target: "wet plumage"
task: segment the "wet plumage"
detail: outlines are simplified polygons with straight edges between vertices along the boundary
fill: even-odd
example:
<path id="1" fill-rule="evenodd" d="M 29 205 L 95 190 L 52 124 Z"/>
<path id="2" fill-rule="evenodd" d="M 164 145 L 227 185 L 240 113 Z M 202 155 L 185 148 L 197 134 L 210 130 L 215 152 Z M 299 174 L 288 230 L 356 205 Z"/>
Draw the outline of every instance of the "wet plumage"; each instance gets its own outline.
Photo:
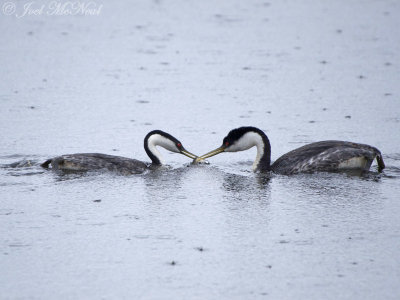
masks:
<path id="1" fill-rule="evenodd" d="M 62 155 L 49 160 L 42 164 L 43 167 L 48 167 L 50 163 L 53 170 L 58 171 L 58 170 L 65 171 L 83 171 L 81 172 L 105 169 L 110 171 L 119 172 L 123 174 L 139 174 L 144 172 L 151 164 L 134 159 L 98 153 L 78 153 L 76 154 L 72 154 Z"/>
<path id="2" fill-rule="evenodd" d="M 124 174 L 139 174 L 150 168 L 156 167 L 163 164 L 163 160 L 161 155 L 156 146 L 160 146 L 172 152 L 179 153 L 189 157 L 193 159 L 197 157 L 197 156 L 189 152 L 183 147 L 181 142 L 169 134 L 160 130 L 155 130 L 148 133 L 144 140 L 144 148 L 151 160 L 151 163 L 144 162 L 136 159 L 97 153 L 82 153 L 62 155 L 48 160 L 43 163 L 41 167 L 48 168 L 51 164 L 52 170 L 71 171 L 76 171 L 107 170 L 117 172 Z"/>
<path id="3" fill-rule="evenodd" d="M 234 152 L 247 150 L 254 146 L 257 146 L 257 155 L 253 165 L 253 171 L 266 172 L 272 171 L 279 174 L 291 175 L 290 174 L 315 172 L 319 171 L 332 172 L 346 170 L 368 171 L 374 159 L 377 158 L 378 170 L 380 173 L 385 167 L 381 153 L 377 148 L 368 145 L 342 141 L 323 141 L 309 144 L 291 151 L 278 158 L 271 166 L 271 146 L 268 138 L 262 130 L 254 127 L 241 127 L 230 131 L 228 135 L 224 138 L 222 146 L 196 159 L 196 162 L 223 152 Z"/>
<path id="4" fill-rule="evenodd" d="M 377 158 L 378 162 L 378 167 L 380 171 L 384 168 L 383 160 L 380 151 L 376 148 L 368 145 L 342 141 L 323 141 L 312 143 L 288 152 L 279 158 L 272 164 L 271 169 L 273 172 L 281 174 L 293 174 L 297 173 L 322 171 L 331 172 L 343 170 L 349 170 L 356 169 L 362 171 L 368 171 L 374 159 Z"/>

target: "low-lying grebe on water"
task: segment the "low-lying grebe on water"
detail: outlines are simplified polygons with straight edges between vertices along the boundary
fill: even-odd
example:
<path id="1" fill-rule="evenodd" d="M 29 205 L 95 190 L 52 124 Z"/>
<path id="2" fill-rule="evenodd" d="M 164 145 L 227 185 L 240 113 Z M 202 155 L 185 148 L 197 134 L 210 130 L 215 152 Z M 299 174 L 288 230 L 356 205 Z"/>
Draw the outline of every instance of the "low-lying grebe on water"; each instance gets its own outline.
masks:
<path id="1" fill-rule="evenodd" d="M 223 152 L 235 152 L 247 150 L 254 146 L 257 146 L 257 155 L 253 165 L 253 171 L 266 172 L 271 171 L 275 173 L 288 175 L 292 174 L 314 172 L 319 171 L 332 172 L 344 170 L 368 171 L 375 157 L 378 164 L 378 171 L 381 172 L 385 167 L 381 153 L 377 148 L 368 145 L 342 141 L 322 141 L 309 144 L 288 152 L 279 158 L 271 165 L 271 148 L 269 140 L 266 134 L 260 129 L 253 127 L 242 127 L 231 130 L 228 135 L 224 138 L 222 146 L 214 150 L 195 159 L 195 163 Z"/>
<path id="2" fill-rule="evenodd" d="M 112 171 L 120 172 L 126 174 L 139 174 L 152 167 L 156 167 L 164 164 L 162 157 L 156 146 L 160 146 L 172 152 L 179 153 L 184 155 L 192 159 L 196 159 L 198 157 L 191 153 L 184 148 L 179 140 L 167 133 L 160 130 L 155 130 L 148 133 L 144 140 L 144 146 L 145 150 L 152 162 L 148 163 L 134 159 L 98 153 L 81 153 L 64 155 L 47 160 L 41 166 L 45 168 L 48 168 L 50 164 L 54 170 L 72 171 L 85 171 L 105 169 Z"/>

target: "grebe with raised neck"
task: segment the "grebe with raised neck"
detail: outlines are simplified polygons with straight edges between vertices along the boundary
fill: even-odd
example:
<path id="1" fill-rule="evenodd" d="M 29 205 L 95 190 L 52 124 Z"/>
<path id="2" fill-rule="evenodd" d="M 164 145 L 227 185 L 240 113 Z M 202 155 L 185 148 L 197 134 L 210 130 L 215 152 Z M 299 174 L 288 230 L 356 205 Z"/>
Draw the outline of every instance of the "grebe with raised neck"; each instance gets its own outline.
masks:
<path id="1" fill-rule="evenodd" d="M 267 135 L 260 129 L 253 127 L 242 127 L 231 130 L 223 140 L 222 146 L 195 159 L 195 163 L 223 152 L 235 152 L 247 150 L 253 147 L 257 147 L 257 153 L 256 158 L 253 164 L 253 171 L 266 172 L 271 171 L 275 173 L 288 175 L 299 173 L 307 173 L 321 171 L 330 172 L 350 170 L 361 171 L 368 171 L 375 157 L 378 164 L 378 171 L 381 172 L 385 167 L 381 153 L 377 148 L 364 144 L 342 141 L 331 140 L 312 143 L 293 150 L 283 155 L 279 158 L 271 165 L 271 146 Z"/>

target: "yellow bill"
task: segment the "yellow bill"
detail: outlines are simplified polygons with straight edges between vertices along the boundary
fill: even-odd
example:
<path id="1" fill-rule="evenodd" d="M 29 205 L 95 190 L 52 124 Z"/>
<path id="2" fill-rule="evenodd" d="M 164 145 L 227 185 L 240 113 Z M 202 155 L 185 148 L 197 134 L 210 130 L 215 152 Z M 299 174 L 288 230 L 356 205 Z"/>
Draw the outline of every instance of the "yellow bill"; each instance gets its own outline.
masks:
<path id="1" fill-rule="evenodd" d="M 181 149 L 180 152 L 182 154 L 192 159 L 198 159 L 198 156 L 191 153 L 185 149 Z"/>
<path id="2" fill-rule="evenodd" d="M 205 154 L 201 156 L 196 158 L 194 161 L 194 163 L 197 163 L 205 159 L 216 155 L 225 151 L 225 148 L 226 147 L 222 146 Z"/>

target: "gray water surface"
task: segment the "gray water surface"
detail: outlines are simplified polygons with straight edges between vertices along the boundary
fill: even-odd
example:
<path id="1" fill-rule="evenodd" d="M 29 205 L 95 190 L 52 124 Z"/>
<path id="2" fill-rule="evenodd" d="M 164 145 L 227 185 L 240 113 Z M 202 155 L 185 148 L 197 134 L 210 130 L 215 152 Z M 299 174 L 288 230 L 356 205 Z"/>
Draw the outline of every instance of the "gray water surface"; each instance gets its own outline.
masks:
<path id="1" fill-rule="evenodd" d="M 21 17 L 0 14 L 3 41 L 0 46 L 0 299 L 400 299 L 400 67 L 400 4 L 395 1 L 336 1 L 332 3 L 277 1 L 207 1 L 141 1 L 95 2 L 104 5 L 98 15 L 32 15 Z M 250 172 L 256 150 L 218 155 L 209 159 L 210 164 L 193 166 L 186 157 L 162 151 L 168 166 L 139 175 L 125 176 L 113 173 L 57 174 L 38 165 L 48 158 L 66 153 L 99 152 L 150 161 L 143 148 L 143 138 L 150 130 L 161 129 L 178 138 L 189 151 L 200 155 L 219 146 L 229 130 L 244 125 L 258 126 L 267 133 L 272 145 L 272 160 L 295 148 L 311 142 L 329 139 L 348 140 L 373 145 L 381 150 L 387 167 L 381 175 L 373 164 L 370 173 L 359 176 L 321 173 L 292 176 L 264 176 Z M 16 0 L 17 9 L 22 9 L 23 2 Z"/>

